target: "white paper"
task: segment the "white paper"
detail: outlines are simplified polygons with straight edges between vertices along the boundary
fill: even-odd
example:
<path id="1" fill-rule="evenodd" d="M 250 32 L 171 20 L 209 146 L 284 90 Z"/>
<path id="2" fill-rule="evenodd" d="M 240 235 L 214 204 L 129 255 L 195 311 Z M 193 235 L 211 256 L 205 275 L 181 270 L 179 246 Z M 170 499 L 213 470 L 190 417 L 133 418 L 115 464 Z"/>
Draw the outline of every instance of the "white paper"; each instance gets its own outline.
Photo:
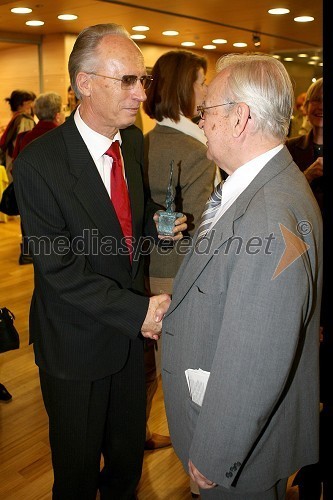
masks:
<path id="1" fill-rule="evenodd" d="M 190 395 L 192 401 L 202 407 L 202 404 L 207 385 L 210 374 L 210 372 L 205 371 L 199 368 L 200 369 L 186 369 L 185 373 Z"/>

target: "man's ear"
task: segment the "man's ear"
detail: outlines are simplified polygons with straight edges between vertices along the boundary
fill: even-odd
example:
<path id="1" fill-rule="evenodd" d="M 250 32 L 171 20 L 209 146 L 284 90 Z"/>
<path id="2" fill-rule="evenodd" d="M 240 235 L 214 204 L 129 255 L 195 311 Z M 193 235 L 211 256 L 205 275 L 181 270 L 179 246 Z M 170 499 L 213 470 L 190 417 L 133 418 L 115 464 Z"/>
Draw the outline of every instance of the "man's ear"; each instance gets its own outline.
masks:
<path id="1" fill-rule="evenodd" d="M 76 83 L 81 94 L 85 96 L 90 96 L 91 92 L 91 77 L 92 76 L 87 73 L 83 72 L 79 72 L 76 79 Z"/>
<path id="2" fill-rule="evenodd" d="M 234 111 L 234 115 L 233 136 L 235 137 L 239 137 L 243 132 L 246 127 L 248 121 L 250 117 L 250 111 L 249 107 L 246 103 L 240 102 L 235 105 Z"/>

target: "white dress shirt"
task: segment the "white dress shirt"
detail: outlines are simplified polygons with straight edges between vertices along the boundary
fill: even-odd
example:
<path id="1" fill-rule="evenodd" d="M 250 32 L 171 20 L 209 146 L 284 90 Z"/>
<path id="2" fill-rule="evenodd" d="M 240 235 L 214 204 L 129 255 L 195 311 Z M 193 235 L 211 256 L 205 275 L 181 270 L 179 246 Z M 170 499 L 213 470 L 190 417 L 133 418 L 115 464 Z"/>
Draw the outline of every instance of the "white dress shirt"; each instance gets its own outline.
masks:
<path id="1" fill-rule="evenodd" d="M 237 169 L 224 181 L 222 189 L 222 200 L 220 208 L 217 211 L 209 229 L 210 230 L 233 203 L 271 159 L 283 148 L 282 143 L 274 148 L 266 152 L 246 163 Z"/>
<path id="2" fill-rule="evenodd" d="M 108 138 L 91 129 L 82 119 L 80 115 L 80 104 L 74 114 L 74 120 L 79 132 L 89 151 L 105 186 L 108 192 L 109 196 L 111 196 L 111 172 L 113 161 L 111 157 L 105 155 L 105 153 L 114 141 L 118 140 L 121 146 L 121 136 L 119 131 L 117 132 L 112 141 Z"/>

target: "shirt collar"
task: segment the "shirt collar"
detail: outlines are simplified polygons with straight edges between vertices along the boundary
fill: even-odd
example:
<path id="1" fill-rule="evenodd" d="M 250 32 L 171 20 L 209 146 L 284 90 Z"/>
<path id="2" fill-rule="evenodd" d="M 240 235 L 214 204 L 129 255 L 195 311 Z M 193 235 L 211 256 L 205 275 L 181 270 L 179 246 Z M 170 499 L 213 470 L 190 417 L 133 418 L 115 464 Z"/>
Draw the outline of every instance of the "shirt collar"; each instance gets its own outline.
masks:
<path id="1" fill-rule="evenodd" d="M 103 156 L 110 146 L 114 141 L 118 140 L 121 146 L 122 141 L 119 129 L 112 141 L 107 137 L 95 131 L 88 126 L 82 119 L 80 115 L 80 104 L 75 112 L 74 116 L 74 120 L 79 132 L 87 147 L 94 161 L 99 160 Z"/>
<path id="2" fill-rule="evenodd" d="M 184 115 L 180 115 L 180 121 L 176 122 L 168 118 L 163 118 L 162 121 L 156 122 L 160 125 L 169 127 L 177 130 L 196 139 L 205 145 L 207 144 L 207 139 L 202 129 L 200 129 L 198 125 L 194 123 L 188 118 L 187 119 Z"/>
<path id="3" fill-rule="evenodd" d="M 242 191 L 246 188 L 265 166 L 269 161 L 272 158 L 283 148 L 283 144 L 280 144 L 244 164 L 238 168 L 226 179 L 225 184 L 225 188 L 229 191 L 234 189 Z"/>

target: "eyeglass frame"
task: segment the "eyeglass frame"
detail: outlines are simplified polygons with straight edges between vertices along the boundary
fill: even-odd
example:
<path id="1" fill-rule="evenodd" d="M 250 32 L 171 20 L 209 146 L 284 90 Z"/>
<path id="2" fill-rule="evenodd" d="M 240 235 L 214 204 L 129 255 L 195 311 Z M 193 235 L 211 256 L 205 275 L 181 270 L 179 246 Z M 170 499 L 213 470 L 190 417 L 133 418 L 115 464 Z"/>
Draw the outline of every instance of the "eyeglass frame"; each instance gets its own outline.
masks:
<path id="1" fill-rule="evenodd" d="M 150 86 L 154 78 L 150 75 L 144 75 L 140 77 L 139 77 L 135 75 L 124 75 L 120 78 L 104 75 L 93 72 L 89 72 L 88 74 L 92 74 L 92 75 L 119 81 L 121 82 L 121 86 L 122 90 L 130 90 L 134 88 L 138 80 L 139 80 L 144 90 L 147 90 Z M 128 86 L 123 86 L 127 83 L 123 80 L 130 77 L 135 78 L 135 81 Z"/>
<path id="2" fill-rule="evenodd" d="M 204 116 L 204 114 L 207 109 L 211 109 L 217 107 L 228 105 L 233 105 L 238 103 L 236 102 L 229 102 L 225 103 L 211 106 L 206 106 L 198 105 L 197 108 L 196 107 L 198 114 L 199 112 L 200 119 L 205 119 Z"/>

